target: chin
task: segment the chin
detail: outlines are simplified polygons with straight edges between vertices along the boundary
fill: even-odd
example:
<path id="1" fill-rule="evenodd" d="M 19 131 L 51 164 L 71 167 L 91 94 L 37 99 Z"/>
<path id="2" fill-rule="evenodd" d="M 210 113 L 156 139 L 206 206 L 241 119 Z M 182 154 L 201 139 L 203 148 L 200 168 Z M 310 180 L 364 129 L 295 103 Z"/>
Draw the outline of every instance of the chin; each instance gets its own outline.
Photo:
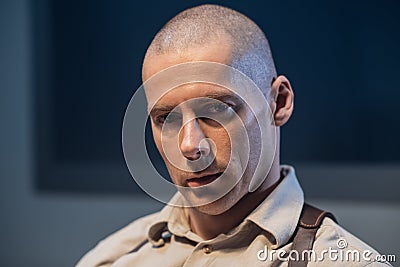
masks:
<path id="1" fill-rule="evenodd" d="M 194 207 L 200 212 L 209 215 L 219 215 L 225 212 L 231 208 L 232 207 L 227 206 L 223 206 L 216 204 L 214 204 L 216 202 L 211 203 L 206 205 Z"/>
<path id="2" fill-rule="evenodd" d="M 219 199 L 215 201 L 205 205 L 198 206 L 194 207 L 199 211 L 205 214 L 210 215 L 218 215 L 222 214 L 230 209 L 237 203 L 240 198 L 235 195 L 233 190 L 226 195 Z"/>

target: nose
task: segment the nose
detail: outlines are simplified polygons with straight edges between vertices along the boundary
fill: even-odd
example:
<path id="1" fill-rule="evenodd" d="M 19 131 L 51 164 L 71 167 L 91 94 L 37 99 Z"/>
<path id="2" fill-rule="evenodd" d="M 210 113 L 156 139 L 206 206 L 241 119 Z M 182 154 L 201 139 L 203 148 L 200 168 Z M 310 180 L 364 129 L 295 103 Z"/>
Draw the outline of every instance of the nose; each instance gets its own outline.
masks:
<path id="1" fill-rule="evenodd" d="M 185 124 L 182 128 L 180 132 L 180 149 L 182 153 L 187 159 L 192 160 L 196 160 L 203 156 L 207 156 L 210 152 L 210 146 L 207 140 L 205 140 L 206 136 L 200 126 L 197 119 L 192 119 Z"/>

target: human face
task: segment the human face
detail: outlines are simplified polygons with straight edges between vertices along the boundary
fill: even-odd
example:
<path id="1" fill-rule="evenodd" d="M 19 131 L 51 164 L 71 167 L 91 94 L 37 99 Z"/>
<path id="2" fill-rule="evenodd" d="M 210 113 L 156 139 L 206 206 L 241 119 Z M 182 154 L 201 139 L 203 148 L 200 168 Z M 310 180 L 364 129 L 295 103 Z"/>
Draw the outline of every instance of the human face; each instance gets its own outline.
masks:
<path id="1" fill-rule="evenodd" d="M 182 85 L 169 91 L 158 100 L 158 93 L 147 89 L 146 94 L 149 103 L 156 103 L 150 113 L 154 140 L 159 151 L 164 160 L 173 182 L 177 185 L 185 187 L 196 187 L 208 184 L 220 177 L 221 173 L 228 172 L 226 176 L 240 181 L 222 198 L 209 204 L 198 206 L 197 209 L 205 213 L 214 215 L 222 213 L 237 203 L 248 191 L 249 185 L 257 163 L 260 152 L 260 130 L 251 109 L 247 106 L 240 97 L 230 90 L 220 86 L 202 83 Z M 192 61 L 211 61 L 230 65 L 230 48 L 219 44 L 211 44 L 206 47 L 189 50 L 179 54 L 165 54 L 155 57 L 146 59 L 143 71 L 143 77 L 145 81 L 154 74 L 169 67 L 182 63 Z M 178 137 L 178 148 L 193 169 L 189 170 L 183 170 L 171 162 L 167 156 L 168 152 L 163 144 L 168 143 L 169 133 L 162 130 L 164 125 L 171 125 L 176 128 L 175 133 Z M 232 143 L 244 143 L 243 136 L 237 129 L 234 122 L 230 122 L 233 113 L 239 116 L 246 130 L 250 144 L 250 155 L 245 155 L 239 151 L 232 150 Z M 222 120 L 227 121 L 226 128 L 216 121 L 207 118 L 197 117 L 199 109 L 208 111 L 222 116 Z M 213 157 L 211 164 L 204 170 L 198 171 L 193 162 L 201 158 L 205 159 Z M 202 99 L 193 105 L 191 100 Z M 232 168 L 227 169 L 228 163 Z M 207 139 L 213 142 L 204 141 Z"/>

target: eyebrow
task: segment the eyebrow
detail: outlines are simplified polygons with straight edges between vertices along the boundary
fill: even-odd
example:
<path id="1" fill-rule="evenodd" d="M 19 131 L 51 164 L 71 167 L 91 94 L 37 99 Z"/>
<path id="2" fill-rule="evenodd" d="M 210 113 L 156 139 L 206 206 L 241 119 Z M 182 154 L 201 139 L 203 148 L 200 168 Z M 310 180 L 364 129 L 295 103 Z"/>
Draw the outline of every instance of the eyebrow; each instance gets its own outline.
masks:
<path id="1" fill-rule="evenodd" d="M 237 101 L 243 101 L 238 95 L 231 93 L 210 93 L 200 97 L 206 98 L 210 98 L 218 100 L 222 102 L 223 102 L 223 100 L 231 99 Z M 159 114 L 171 112 L 176 106 L 177 105 L 166 105 L 163 104 L 159 105 L 154 105 L 154 106 L 150 112 L 150 115 L 154 116 L 155 114 Z"/>
<path id="2" fill-rule="evenodd" d="M 237 98 L 239 97 L 232 93 L 211 93 L 204 96 L 205 97 L 217 99 L 235 98 Z"/>
<path id="3" fill-rule="evenodd" d="M 151 115 L 162 113 L 167 113 L 174 109 L 177 106 L 171 105 L 155 105 L 150 112 L 150 116 Z"/>

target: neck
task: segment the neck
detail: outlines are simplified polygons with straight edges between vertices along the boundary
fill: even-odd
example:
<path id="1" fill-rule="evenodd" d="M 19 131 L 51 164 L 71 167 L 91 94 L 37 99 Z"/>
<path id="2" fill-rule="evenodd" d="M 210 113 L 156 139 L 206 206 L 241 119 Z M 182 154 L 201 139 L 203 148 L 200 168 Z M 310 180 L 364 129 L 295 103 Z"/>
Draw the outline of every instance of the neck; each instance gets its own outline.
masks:
<path id="1" fill-rule="evenodd" d="M 276 187 L 279 183 L 280 179 L 280 175 L 279 166 L 273 166 L 268 176 L 263 184 L 255 191 L 251 193 L 248 193 L 241 198 L 237 203 L 228 210 L 218 215 L 211 215 L 203 212 L 196 208 L 189 208 L 185 209 L 191 230 L 204 240 L 210 240 L 222 233 L 227 233 L 242 222 L 255 208 L 261 204 L 264 200 Z"/>

